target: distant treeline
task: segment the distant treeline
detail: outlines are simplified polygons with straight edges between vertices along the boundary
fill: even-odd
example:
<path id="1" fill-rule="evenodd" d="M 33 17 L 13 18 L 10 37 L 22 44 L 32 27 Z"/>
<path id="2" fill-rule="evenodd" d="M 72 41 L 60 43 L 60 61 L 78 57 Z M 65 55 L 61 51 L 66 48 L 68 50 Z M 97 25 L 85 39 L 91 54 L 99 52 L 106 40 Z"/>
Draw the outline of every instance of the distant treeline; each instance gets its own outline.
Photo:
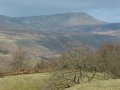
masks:
<path id="1" fill-rule="evenodd" d="M 25 51 L 21 48 L 19 48 L 14 54 L 12 59 L 11 62 L 10 60 L 8 64 L 1 68 L 0 69 L 0 77 L 14 75 L 29 74 L 38 73 L 47 72 L 52 70 L 52 68 L 56 67 L 57 63 L 58 64 L 56 60 L 52 58 L 52 59 L 48 61 L 49 60 L 43 60 L 35 61 L 29 60 L 29 56 L 28 56 L 26 51 Z"/>

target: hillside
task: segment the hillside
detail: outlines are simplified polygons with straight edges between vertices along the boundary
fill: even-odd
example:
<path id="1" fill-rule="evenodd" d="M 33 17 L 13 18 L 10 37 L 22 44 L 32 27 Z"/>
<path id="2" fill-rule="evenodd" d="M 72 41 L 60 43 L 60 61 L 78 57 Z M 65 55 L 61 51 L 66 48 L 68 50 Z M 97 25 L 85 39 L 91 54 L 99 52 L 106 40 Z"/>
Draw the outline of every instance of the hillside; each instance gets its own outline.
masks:
<path id="1" fill-rule="evenodd" d="M 0 78 L 0 82 L 1 86 L 0 84 L 0 90 L 41 90 L 41 89 L 43 86 L 45 82 L 50 76 L 50 74 L 46 73 L 43 73 L 39 74 L 33 74 L 25 75 L 11 76 Z"/>
<path id="2" fill-rule="evenodd" d="M 66 26 L 81 25 L 89 25 L 100 24 L 104 23 L 104 22 L 97 20 L 90 16 L 84 13 L 66 13 L 64 14 L 49 15 L 47 16 L 39 16 L 23 17 L 12 17 L 4 16 L 0 16 L 0 26 L 6 29 L 18 29 L 33 30 L 40 30 L 53 28 L 57 28 L 62 26 Z"/>
<path id="3" fill-rule="evenodd" d="M 84 84 L 77 85 L 68 89 L 64 89 L 67 90 L 119 90 L 120 89 L 119 82 L 120 84 L 120 80 L 118 79 L 114 80 L 110 79 L 112 80 L 108 80 L 96 81 Z"/>
<path id="4" fill-rule="evenodd" d="M 56 56 L 60 56 L 59 53 L 60 52 L 69 48 L 79 46 L 89 45 L 89 46 L 94 48 L 99 47 L 100 44 L 104 42 L 120 42 L 120 23 L 106 23 L 102 21 L 96 19 L 92 17 L 85 13 L 79 12 L 81 13 L 68 13 L 52 15 L 37 16 L 25 17 L 16 17 L 0 16 L 0 38 L 2 38 L 0 41 L 0 48 L 2 48 L 9 52 L 7 56 L 10 57 L 9 53 L 10 54 L 13 53 L 18 49 L 16 48 L 21 47 L 25 49 L 28 53 L 30 57 L 31 58 L 35 60 L 46 59 L 52 58 L 50 57 L 54 55 Z M 4 54 L 2 51 L 0 54 Z"/>
<path id="5" fill-rule="evenodd" d="M 38 74 L 34 74 L 24 75 L 11 76 L 0 78 L 0 82 L 1 86 L 0 85 L 0 90 L 41 90 L 41 89 L 44 85 L 45 81 L 50 77 L 50 74 L 46 73 L 42 73 Z M 74 86 L 70 88 L 64 90 L 118 90 L 120 89 L 119 82 L 120 84 L 120 80 L 118 79 L 111 79 L 109 80 L 93 80 L 92 82 L 88 83 L 84 83 Z"/>

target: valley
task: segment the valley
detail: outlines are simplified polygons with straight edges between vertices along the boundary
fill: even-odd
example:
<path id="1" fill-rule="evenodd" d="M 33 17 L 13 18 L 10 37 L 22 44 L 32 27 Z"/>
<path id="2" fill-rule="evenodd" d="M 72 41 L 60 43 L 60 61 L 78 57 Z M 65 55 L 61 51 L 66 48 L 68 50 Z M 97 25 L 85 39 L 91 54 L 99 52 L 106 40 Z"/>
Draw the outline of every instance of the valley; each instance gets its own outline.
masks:
<path id="1" fill-rule="evenodd" d="M 80 46 L 88 45 L 93 48 L 99 47 L 101 43 L 106 42 L 120 42 L 120 24 L 118 23 L 108 23 L 98 20 L 95 19 L 87 14 L 83 13 L 79 12 L 81 13 L 70 13 L 51 15 L 41 16 L 21 17 L 16 17 L 0 16 L 0 39 L 1 37 L 0 44 L 1 42 L 0 47 L 7 49 L 10 53 L 12 53 L 19 47 L 25 48 L 29 53 L 30 54 L 32 59 L 39 59 L 37 60 L 44 58 L 48 59 L 53 55 L 59 56 L 60 55 L 59 52 L 63 51 L 69 48 L 74 47 L 79 45 Z"/>
<path id="2" fill-rule="evenodd" d="M 111 23 L 95 19 L 95 18 L 85 13 L 80 12 L 76 13 L 67 13 L 48 15 L 33 16 L 23 17 L 12 17 L 0 15 L 0 77 L 0 90 L 89 90 L 87 89 L 94 90 L 119 90 L 119 86 L 120 68 L 119 62 L 120 56 L 119 58 L 120 50 L 120 23 Z M 96 78 L 97 74 L 100 75 Z"/>

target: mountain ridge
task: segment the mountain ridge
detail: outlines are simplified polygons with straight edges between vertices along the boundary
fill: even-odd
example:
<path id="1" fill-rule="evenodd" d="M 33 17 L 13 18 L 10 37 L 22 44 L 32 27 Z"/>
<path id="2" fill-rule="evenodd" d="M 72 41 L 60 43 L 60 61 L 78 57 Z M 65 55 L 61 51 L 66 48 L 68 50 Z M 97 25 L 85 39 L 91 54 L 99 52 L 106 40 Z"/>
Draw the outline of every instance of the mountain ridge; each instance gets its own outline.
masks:
<path id="1" fill-rule="evenodd" d="M 20 47 L 24 48 L 29 54 L 31 58 L 38 60 L 42 58 L 48 58 L 52 56 L 52 55 L 56 55 L 59 56 L 59 53 L 67 49 L 74 47 L 87 45 L 93 48 L 95 48 L 99 47 L 101 43 L 106 42 L 120 42 L 120 23 L 108 23 L 98 20 L 95 19 L 87 14 L 83 13 L 66 13 L 68 14 L 63 14 L 57 15 L 59 14 L 54 15 L 40 16 L 20 17 L 16 17 L 0 16 L 0 38 L 2 38 L 0 41 L 0 48 L 5 48 L 5 50 L 7 49 L 8 51 L 12 53 L 12 52 L 16 51 L 17 48 Z"/>
<path id="2" fill-rule="evenodd" d="M 4 23 L 4 27 L 5 26 L 12 29 L 16 28 L 31 29 L 35 29 L 33 30 L 40 29 L 48 29 L 52 27 L 63 26 L 69 26 L 74 25 L 72 26 L 79 25 L 90 25 L 99 24 L 103 24 L 104 22 L 97 20 L 87 14 L 83 13 L 67 13 L 63 14 L 59 14 L 51 15 L 40 16 L 36 16 L 20 17 L 14 17 L 2 16 L 4 15 L 0 16 L 0 24 Z"/>

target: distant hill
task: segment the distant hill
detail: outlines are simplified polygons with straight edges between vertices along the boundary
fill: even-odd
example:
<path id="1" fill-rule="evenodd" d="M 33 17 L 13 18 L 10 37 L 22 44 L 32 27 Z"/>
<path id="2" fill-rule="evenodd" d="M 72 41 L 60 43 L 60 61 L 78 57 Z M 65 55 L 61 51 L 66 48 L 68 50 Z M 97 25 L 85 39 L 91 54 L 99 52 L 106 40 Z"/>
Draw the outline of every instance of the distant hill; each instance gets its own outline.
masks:
<path id="1" fill-rule="evenodd" d="M 23 17 L 12 17 L 4 16 L 0 16 L 0 26 L 5 28 L 14 29 L 24 29 L 28 30 L 29 29 L 36 30 L 40 30 L 52 28 L 57 28 L 63 26 L 61 27 L 66 26 L 82 25 L 89 25 L 100 24 L 104 23 L 104 22 L 97 20 L 85 13 L 67 13 L 63 14 L 49 15 L 43 16 L 39 16 Z"/>
<path id="2" fill-rule="evenodd" d="M 47 58 L 51 57 L 51 55 L 57 54 L 62 51 L 69 48 L 73 47 L 80 46 L 88 45 L 94 48 L 99 47 L 101 43 L 106 42 L 120 42 L 120 23 L 107 23 L 103 21 L 98 20 L 92 17 L 85 13 L 80 13 L 69 13 L 50 15 L 39 16 L 21 17 L 16 17 L 0 16 L 0 39 L 1 37 L 0 43 L 0 47 L 2 47 L 6 48 L 10 51 L 15 51 L 15 49 L 19 46 L 25 48 L 29 53 L 31 57 L 32 58 L 36 59 L 43 58 Z"/>

